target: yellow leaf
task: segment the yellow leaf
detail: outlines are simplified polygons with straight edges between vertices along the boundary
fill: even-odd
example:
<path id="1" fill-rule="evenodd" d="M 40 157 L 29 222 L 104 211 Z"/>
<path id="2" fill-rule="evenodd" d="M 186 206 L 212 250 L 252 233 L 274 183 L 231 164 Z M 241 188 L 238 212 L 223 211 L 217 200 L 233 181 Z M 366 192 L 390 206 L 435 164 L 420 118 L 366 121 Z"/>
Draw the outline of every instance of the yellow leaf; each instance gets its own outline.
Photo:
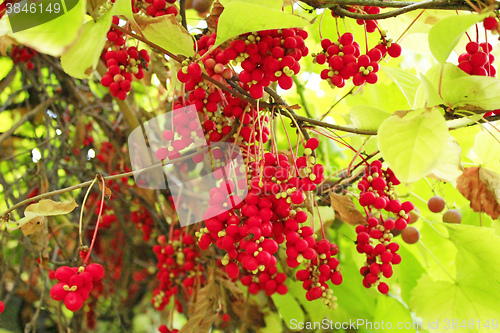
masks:
<path id="1" fill-rule="evenodd" d="M 48 199 L 43 199 L 37 203 L 29 205 L 25 210 L 25 215 L 22 219 L 17 222 L 21 227 L 30 222 L 37 217 L 60 215 L 69 213 L 74 210 L 78 206 L 74 200 L 65 202 L 58 202 Z"/>

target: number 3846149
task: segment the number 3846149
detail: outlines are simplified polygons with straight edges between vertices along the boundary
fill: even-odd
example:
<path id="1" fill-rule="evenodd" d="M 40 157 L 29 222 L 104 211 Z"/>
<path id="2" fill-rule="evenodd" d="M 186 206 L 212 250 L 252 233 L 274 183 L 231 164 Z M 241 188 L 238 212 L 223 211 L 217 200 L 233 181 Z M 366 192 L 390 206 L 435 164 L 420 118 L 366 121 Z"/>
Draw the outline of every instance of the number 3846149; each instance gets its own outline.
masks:
<path id="1" fill-rule="evenodd" d="M 16 14 L 21 12 L 34 14 L 51 13 L 59 13 L 61 10 L 61 5 L 58 3 L 50 3 L 52 2 L 45 3 L 41 3 L 43 2 L 37 3 L 32 2 L 30 3 L 25 3 L 22 5 L 19 3 L 11 4 L 13 3 L 6 3 L 6 12 L 9 16 L 9 14 Z"/>

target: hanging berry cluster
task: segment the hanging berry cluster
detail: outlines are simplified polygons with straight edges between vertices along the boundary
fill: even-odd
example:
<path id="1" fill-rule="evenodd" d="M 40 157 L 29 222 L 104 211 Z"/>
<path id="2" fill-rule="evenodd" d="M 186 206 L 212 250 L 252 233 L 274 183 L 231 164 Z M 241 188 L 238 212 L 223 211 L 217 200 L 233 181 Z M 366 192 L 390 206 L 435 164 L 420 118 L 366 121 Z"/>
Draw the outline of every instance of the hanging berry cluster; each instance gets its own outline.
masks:
<path id="1" fill-rule="evenodd" d="M 488 76 L 495 77 L 496 73 L 496 68 L 492 65 L 495 58 L 493 54 L 489 53 L 492 51 L 492 45 L 488 43 L 479 43 L 471 41 L 466 46 L 466 53 L 462 53 L 459 57 L 458 61 L 459 63 L 458 67 L 468 74 L 473 75 Z"/>
<path id="2" fill-rule="evenodd" d="M 410 211 L 414 210 L 414 205 L 409 201 L 401 203 L 398 199 L 394 187 L 400 183 L 390 169 L 383 170 L 381 161 L 375 160 L 366 168 L 364 177 L 358 184 L 358 188 L 361 192 L 359 202 L 365 209 L 368 224 L 356 226 L 357 240 L 357 251 L 366 255 L 367 261 L 360 271 L 364 278 L 362 283 L 367 289 L 375 285 L 381 293 L 386 294 L 389 290 L 388 284 L 380 281 L 381 277 L 390 278 L 393 273 L 392 266 L 401 263 L 401 257 L 397 252 L 400 246 L 392 241 L 393 236 L 392 231 L 396 230 L 403 231 L 410 221 Z M 394 218 L 384 218 L 382 212 L 394 214 Z"/>
<path id="3" fill-rule="evenodd" d="M 378 75 L 376 74 L 380 68 L 378 63 L 386 53 L 393 57 L 399 57 L 401 50 L 398 44 L 388 42 L 384 44 L 380 44 L 370 50 L 365 54 L 361 55 L 360 46 L 354 39 L 353 34 L 346 32 L 338 40 L 332 43 L 328 38 L 321 41 L 322 50 L 318 55 L 313 55 L 317 63 L 321 65 L 327 63 L 329 68 L 321 71 L 321 78 L 333 86 L 341 88 L 345 86 L 347 80 L 352 79 L 354 86 L 360 86 L 366 83 L 373 84 L 378 81 Z"/>
<path id="4" fill-rule="evenodd" d="M 306 291 L 306 299 L 310 301 L 318 299 L 322 299 L 323 303 L 334 310 L 337 307 L 336 298 L 333 294 L 333 291 L 326 282 L 330 280 L 333 285 L 340 285 L 342 282 L 342 276 L 340 272 L 339 260 L 333 256 L 338 253 L 338 248 L 335 244 L 331 243 L 326 239 L 323 239 L 317 242 L 317 248 L 318 256 L 307 265 L 307 268 L 297 271 L 296 277 L 299 281 L 303 281 L 303 287 Z"/>
<path id="5" fill-rule="evenodd" d="M 36 57 L 37 52 L 32 49 L 28 47 L 14 45 L 12 47 L 10 55 L 14 63 L 25 63 L 28 70 L 32 70 L 34 69 L 34 65 L 32 61 L 31 60 L 35 55 Z"/>
<path id="6" fill-rule="evenodd" d="M 125 100 L 130 89 L 133 76 L 140 81 L 144 76 L 144 69 L 147 69 L 150 58 L 148 53 L 145 49 L 139 50 L 134 46 L 126 47 L 124 37 L 122 32 L 112 28 L 107 34 L 108 43 L 101 57 L 106 64 L 107 68 L 106 74 L 101 79 L 101 83 L 104 87 L 108 87 L 111 94 L 121 100 Z M 119 24 L 119 18 L 113 17 L 113 24 Z"/>
<path id="7" fill-rule="evenodd" d="M 89 297 L 90 292 L 94 289 L 94 284 L 100 283 L 100 281 L 104 276 L 104 268 L 99 264 L 94 263 L 86 266 L 75 267 L 63 266 L 58 268 L 55 272 L 55 277 L 59 282 L 52 287 L 50 291 L 51 298 L 57 301 L 63 301 L 67 309 L 74 312 L 82 308 L 83 304 Z"/>
<path id="8" fill-rule="evenodd" d="M 291 160 L 285 155 L 268 152 L 263 155 L 263 159 L 258 159 L 255 153 L 247 157 L 248 169 L 248 193 L 243 201 L 237 198 L 235 184 L 228 180 L 223 181 L 220 186 L 211 191 L 210 207 L 205 214 L 205 226 L 197 233 L 200 249 L 206 249 L 212 244 L 227 252 L 221 262 L 230 278 L 235 279 L 240 278 L 242 284 L 248 286 L 250 294 L 256 294 L 262 290 L 268 295 L 288 293 L 285 283 L 286 275 L 277 270 L 277 254 L 280 244 L 285 244 L 286 264 L 293 269 L 304 263 L 307 267 L 330 265 L 331 269 L 322 276 L 312 275 L 304 285 L 307 292 L 307 299 L 312 300 L 322 297 L 329 306 L 334 307 L 334 299 L 326 282 L 331 279 L 334 284 L 339 284 L 342 279 L 338 268 L 333 257 L 339 250 L 326 239 L 318 240 L 311 227 L 303 225 L 307 220 L 307 213 L 300 208 L 304 203 L 306 192 L 315 190 L 317 185 L 324 181 L 323 166 L 316 163 L 313 152 L 318 146 L 318 140 L 314 138 L 306 142 L 303 156 Z"/>
<path id="9" fill-rule="evenodd" d="M 158 271 L 156 278 L 160 284 L 153 292 L 152 304 L 156 309 L 161 310 L 169 303 L 172 296 L 178 297 L 179 292 L 179 288 L 182 288 L 182 294 L 187 299 L 193 292 L 195 284 L 200 285 L 203 281 L 203 274 L 204 270 L 202 265 L 198 263 L 199 253 L 199 248 L 196 244 L 194 238 L 184 230 L 177 229 L 170 233 L 170 239 L 162 235 L 158 236 L 158 241 L 159 245 L 154 245 L 153 250 L 157 257 L 158 261 L 157 266 Z M 182 312 L 182 306 L 179 300 L 175 297 L 175 304 L 178 312 Z"/>
<path id="10" fill-rule="evenodd" d="M 293 84 L 292 76 L 297 74 L 300 70 L 299 60 L 309 53 L 304 41 L 308 35 L 306 31 L 295 28 L 290 29 L 268 30 L 245 34 L 230 43 L 229 47 L 223 49 L 219 47 L 207 54 L 208 50 L 215 44 L 216 34 L 202 36 L 197 43 L 198 54 L 204 59 L 203 63 L 207 73 L 217 80 L 230 79 L 234 74 L 229 65 L 230 61 L 234 66 L 240 64 L 243 69 L 239 74 L 239 79 L 242 87 L 255 99 L 261 99 L 264 94 L 264 88 L 269 86 L 271 82 L 277 82 L 281 88 L 287 90 L 291 88 Z M 188 82 L 186 70 L 177 76 L 181 82 Z"/>

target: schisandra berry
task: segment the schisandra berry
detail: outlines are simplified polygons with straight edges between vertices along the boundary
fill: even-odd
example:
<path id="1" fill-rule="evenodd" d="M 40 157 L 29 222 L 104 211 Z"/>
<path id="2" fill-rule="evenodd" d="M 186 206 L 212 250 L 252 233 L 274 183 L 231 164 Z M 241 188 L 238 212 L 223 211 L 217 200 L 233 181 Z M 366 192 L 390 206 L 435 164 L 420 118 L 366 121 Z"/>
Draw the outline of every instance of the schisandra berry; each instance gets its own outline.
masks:
<path id="1" fill-rule="evenodd" d="M 488 30 L 496 30 L 498 27 L 498 22 L 496 18 L 497 17 L 488 17 L 484 19 L 483 24 L 485 29 Z"/>
<path id="2" fill-rule="evenodd" d="M 63 301 L 67 309 L 71 311 L 78 311 L 83 306 L 84 302 L 88 299 L 89 295 L 93 288 L 93 283 L 100 281 L 104 276 L 104 268 L 99 264 L 94 263 L 84 267 L 73 267 L 63 266 L 58 268 L 55 272 L 54 276 L 59 282 L 51 288 L 50 293 L 51 298 L 57 301 Z"/>

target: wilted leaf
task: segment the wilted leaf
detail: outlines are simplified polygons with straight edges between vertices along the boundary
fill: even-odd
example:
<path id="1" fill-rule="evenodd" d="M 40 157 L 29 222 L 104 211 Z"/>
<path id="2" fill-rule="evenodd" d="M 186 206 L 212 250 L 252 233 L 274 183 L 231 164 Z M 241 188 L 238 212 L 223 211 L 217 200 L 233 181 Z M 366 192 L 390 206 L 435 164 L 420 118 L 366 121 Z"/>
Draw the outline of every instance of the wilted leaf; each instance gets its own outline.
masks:
<path id="1" fill-rule="evenodd" d="M 212 7 L 210 14 L 206 19 L 207 25 L 209 30 L 213 32 L 217 31 L 217 21 L 224 9 L 223 5 L 217 0 L 218 1 L 215 1 Z"/>
<path id="2" fill-rule="evenodd" d="M 192 308 L 191 314 L 186 324 L 181 329 L 178 333 L 202 333 L 209 332 L 211 327 L 217 316 L 217 306 L 219 295 L 217 288 L 213 280 L 211 280 L 205 287 L 201 288 L 197 294 L 195 303 L 191 306 Z"/>
<path id="3" fill-rule="evenodd" d="M 7 50 L 15 41 L 13 38 L 7 35 L 2 35 L 4 36 L 0 36 L 0 55 L 5 56 L 7 56 Z"/>
<path id="4" fill-rule="evenodd" d="M 52 200 L 48 199 L 43 199 L 37 203 L 29 205 L 25 210 L 25 216 L 17 222 L 21 227 L 38 217 L 60 215 L 69 213 L 74 210 L 78 206 L 74 200 L 65 202 L 56 202 Z"/>
<path id="5" fill-rule="evenodd" d="M 22 231 L 25 236 L 30 235 L 42 229 L 44 224 L 45 224 L 45 218 L 42 216 L 37 216 L 22 225 L 21 228 Z"/>
<path id="6" fill-rule="evenodd" d="M 110 189 L 108 188 L 103 180 L 103 178 L 101 175 L 97 175 L 98 183 L 99 187 L 101 191 L 104 191 L 105 197 L 106 195 L 109 199 L 111 197 L 112 193 Z M 104 185 L 104 190 L 103 188 Z"/>
<path id="7" fill-rule="evenodd" d="M 500 175 L 486 169 L 475 167 L 465 168 L 464 172 L 457 180 L 457 188 L 460 192 L 465 197 L 470 201 L 470 207 L 476 212 L 484 212 L 496 220 L 500 215 L 500 207 L 499 203 L 500 199 L 497 194 L 500 192 Z"/>
<path id="8" fill-rule="evenodd" d="M 352 225 L 356 225 L 360 224 L 365 223 L 366 220 L 362 213 L 359 211 L 350 198 L 344 195 L 339 195 L 333 192 L 330 192 L 331 205 L 334 210 L 339 213 L 342 219 Z"/>

